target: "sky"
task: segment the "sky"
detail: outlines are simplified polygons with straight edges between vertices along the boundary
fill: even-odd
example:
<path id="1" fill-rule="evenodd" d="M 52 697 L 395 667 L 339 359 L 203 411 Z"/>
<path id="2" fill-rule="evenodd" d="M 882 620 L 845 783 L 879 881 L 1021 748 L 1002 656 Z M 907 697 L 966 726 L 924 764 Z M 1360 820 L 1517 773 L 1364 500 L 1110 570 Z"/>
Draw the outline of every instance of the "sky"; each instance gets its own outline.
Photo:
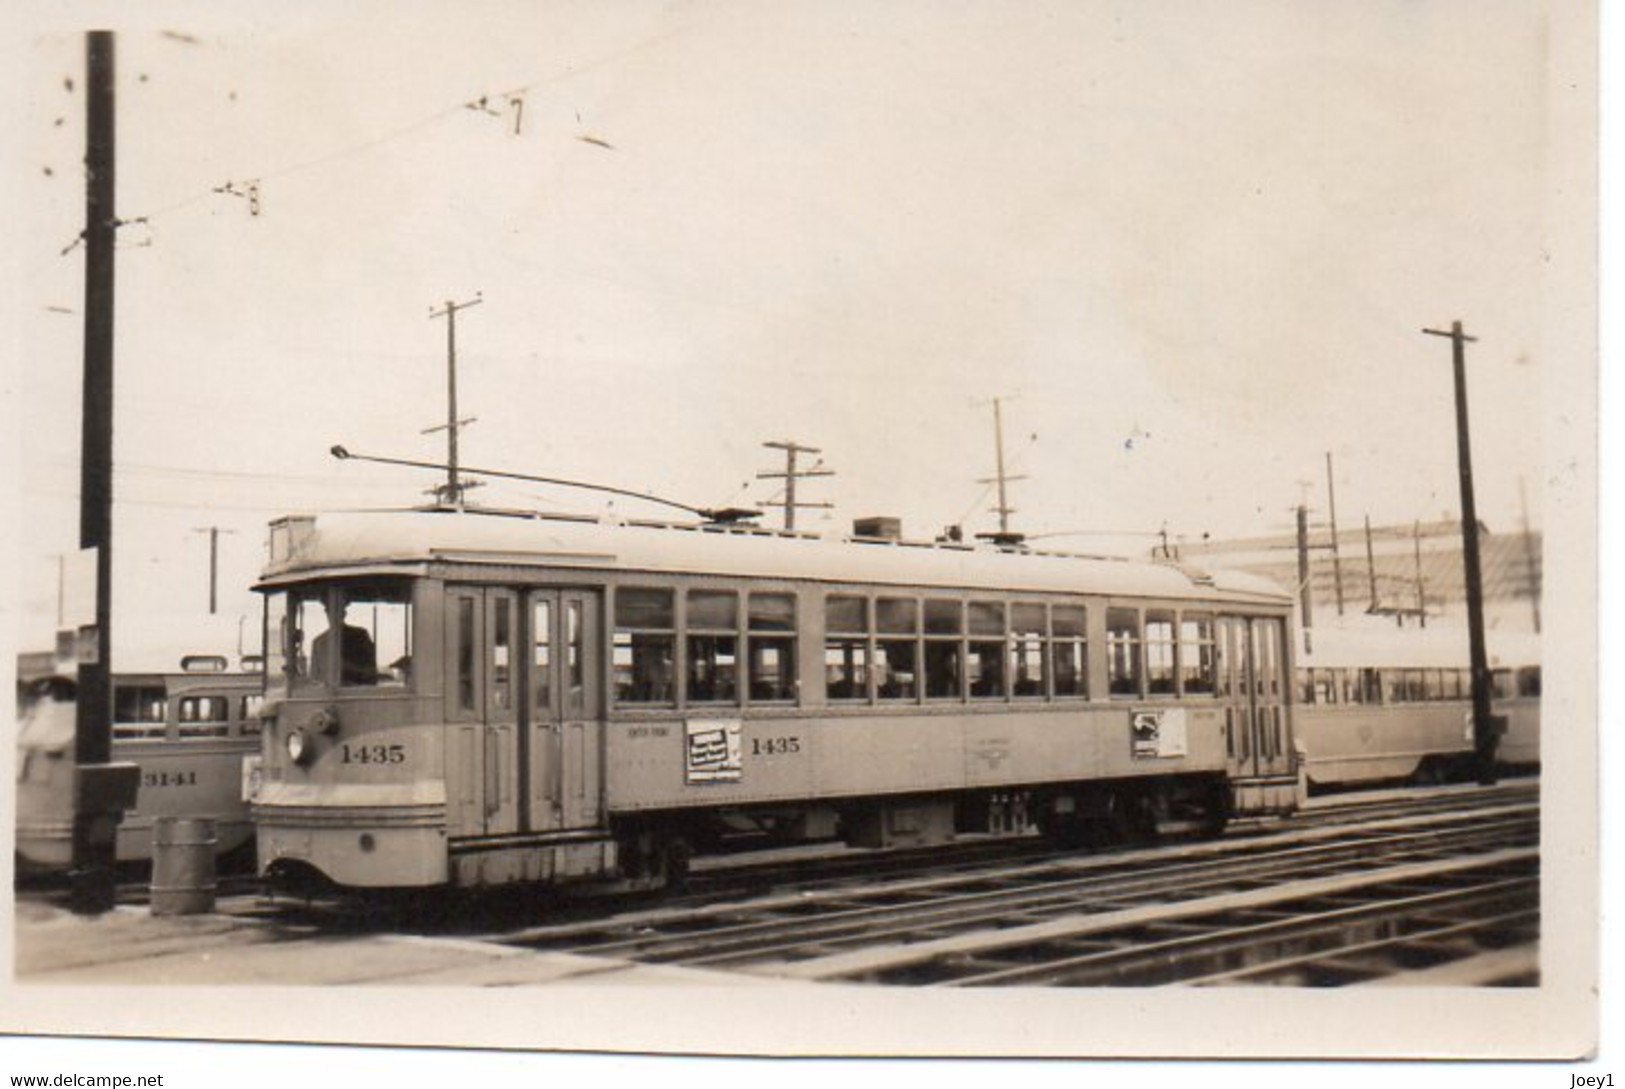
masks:
<path id="1" fill-rule="evenodd" d="M 898 515 L 910 537 L 995 530 L 993 398 L 1001 398 L 1013 527 L 1058 550 L 1144 554 L 1164 527 L 1175 541 L 1286 531 L 1300 501 L 1325 519 L 1328 452 L 1342 526 L 1455 516 L 1458 500 L 1449 342 L 1420 331 L 1466 323 L 1478 513 L 1493 532 L 1544 525 L 1583 485 L 1592 400 L 1588 73 L 1573 69 L 1575 6 L 1504 0 L 1057 2 L 782 2 L 278 6 L 145 5 L 118 24 L 118 206 L 121 228 L 116 327 L 115 617 L 205 611 L 209 526 L 221 527 L 221 613 L 250 616 L 267 521 L 284 513 L 419 503 L 434 474 L 332 459 L 330 446 L 399 458 L 443 458 L 447 325 L 432 310 L 480 297 L 457 321 L 463 464 L 593 481 L 705 506 L 773 500 L 783 456 L 760 443 L 788 439 L 816 447 L 836 475 L 803 482 L 801 528 L 837 534 L 863 515 Z M 40 19 L 7 54 L 22 120 L 12 122 L 15 334 L 4 376 L 11 432 L 20 629 L 51 629 L 58 558 L 76 549 L 83 276 L 84 22 Z M 572 489 L 492 483 L 472 496 L 491 504 L 656 517 L 672 512 Z"/>

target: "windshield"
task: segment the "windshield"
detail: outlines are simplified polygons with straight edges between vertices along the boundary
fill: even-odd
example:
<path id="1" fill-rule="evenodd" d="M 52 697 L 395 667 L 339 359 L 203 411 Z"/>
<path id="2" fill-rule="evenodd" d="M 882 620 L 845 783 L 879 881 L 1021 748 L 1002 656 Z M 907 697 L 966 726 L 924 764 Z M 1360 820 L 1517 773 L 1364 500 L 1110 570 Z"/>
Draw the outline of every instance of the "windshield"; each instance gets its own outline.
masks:
<path id="1" fill-rule="evenodd" d="M 409 683 L 413 640 L 410 583 L 397 579 L 374 579 L 315 585 L 270 593 L 267 602 L 266 672 L 270 688 L 296 689 L 314 686 L 350 688 L 403 688 Z"/>

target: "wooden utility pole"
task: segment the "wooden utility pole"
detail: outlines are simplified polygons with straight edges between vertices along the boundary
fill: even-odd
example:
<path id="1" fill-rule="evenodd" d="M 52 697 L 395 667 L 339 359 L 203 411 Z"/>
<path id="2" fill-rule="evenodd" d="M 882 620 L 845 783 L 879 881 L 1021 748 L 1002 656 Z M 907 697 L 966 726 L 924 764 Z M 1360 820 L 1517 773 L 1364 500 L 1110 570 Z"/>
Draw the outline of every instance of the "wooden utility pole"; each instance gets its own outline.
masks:
<path id="1" fill-rule="evenodd" d="M 797 463 L 798 455 L 804 453 L 816 455 L 821 453 L 820 449 L 802 445 L 791 440 L 762 442 L 763 447 L 784 451 L 786 458 L 786 469 L 782 472 L 757 472 L 757 479 L 785 479 L 785 498 L 781 501 L 763 501 L 762 506 L 781 506 L 784 510 L 784 529 L 792 532 L 795 528 L 797 509 L 829 509 L 833 505 L 828 502 L 806 502 L 797 500 L 797 481 L 804 478 L 832 476 L 834 471 L 822 467 L 822 462 L 816 463 L 811 469 L 799 469 Z"/>
<path id="2" fill-rule="evenodd" d="M 114 905 L 117 828 L 124 810 L 134 803 L 137 771 L 133 765 L 111 765 L 111 662 L 114 288 L 115 210 L 115 39 L 111 31 L 91 31 L 87 36 L 86 265 L 82 410 L 80 548 L 95 553 L 96 583 L 95 629 L 79 648 L 74 757 L 76 763 L 72 829 L 71 904 L 76 912 L 99 915 Z"/>
<path id="3" fill-rule="evenodd" d="M 1307 506 L 1300 504 L 1297 508 L 1297 528 L 1298 562 L 1301 620 L 1304 636 L 1304 649 L 1306 653 L 1312 652 L 1312 596 L 1310 578 Z"/>
<path id="4" fill-rule="evenodd" d="M 1414 573 L 1416 600 L 1416 606 L 1420 628 L 1425 628 L 1427 619 L 1425 587 L 1423 573 L 1421 545 L 1422 535 L 1419 520 L 1415 520 L 1413 531 L 1414 561 Z"/>
<path id="5" fill-rule="evenodd" d="M 217 614 L 218 594 L 218 537 L 223 532 L 230 534 L 235 531 L 223 530 L 217 526 L 195 528 L 193 532 L 209 534 L 210 547 L 209 580 L 209 612 L 211 616 Z"/>
<path id="6" fill-rule="evenodd" d="M 1368 567 L 1369 589 L 1369 602 L 1368 612 L 1374 614 L 1379 610 L 1378 584 L 1374 558 L 1373 538 L 1369 514 L 1364 516 L 1364 532 Z"/>
<path id="7" fill-rule="evenodd" d="M 1541 573 L 1534 547 L 1532 532 L 1530 526 L 1525 481 L 1520 477 L 1520 495 L 1523 547 L 1535 633 L 1541 633 Z"/>
<path id="8" fill-rule="evenodd" d="M 1499 723 L 1492 717 L 1490 680 L 1485 642 L 1478 525 L 1471 462 L 1464 345 L 1477 339 L 1464 333 L 1460 320 L 1453 322 L 1450 330 L 1423 329 L 1424 334 L 1450 338 L 1452 344 L 1459 475 L 1462 513 L 1462 531 L 1471 660 L 1474 745 L 1480 785 L 1492 785 L 1495 781 L 1494 759 L 1499 737 Z"/>
<path id="9" fill-rule="evenodd" d="M 992 403 L 994 411 L 995 435 L 996 477 L 979 479 L 977 483 L 997 485 L 998 502 L 992 511 L 999 515 L 999 532 L 982 536 L 1001 546 L 1019 544 L 1023 539 L 1023 534 L 1010 531 L 1009 516 L 1016 511 L 1008 503 L 1007 484 L 1012 481 L 1025 479 L 1025 476 L 1011 476 L 1006 472 L 1003 447 L 1001 398 L 993 398 Z M 1164 537 L 1164 550 L 1166 555 L 1167 545 Z"/>
<path id="10" fill-rule="evenodd" d="M 1345 602 L 1335 504 L 1335 492 L 1331 451 L 1326 451 L 1326 460 L 1328 496 L 1331 544 L 1338 616 L 1345 615 Z"/>
<path id="11" fill-rule="evenodd" d="M 462 507 L 466 486 L 460 482 L 459 470 L 458 440 L 460 427 L 473 420 L 460 420 L 457 414 L 456 344 L 455 329 L 457 312 L 480 304 L 484 300 L 478 291 L 473 300 L 459 303 L 448 300 L 439 311 L 431 308 L 430 319 L 447 318 L 447 421 L 443 428 L 447 431 L 448 450 L 447 457 L 447 482 L 440 490 L 442 501 L 456 507 Z M 428 433 L 442 429 L 437 426 L 423 432 Z"/>

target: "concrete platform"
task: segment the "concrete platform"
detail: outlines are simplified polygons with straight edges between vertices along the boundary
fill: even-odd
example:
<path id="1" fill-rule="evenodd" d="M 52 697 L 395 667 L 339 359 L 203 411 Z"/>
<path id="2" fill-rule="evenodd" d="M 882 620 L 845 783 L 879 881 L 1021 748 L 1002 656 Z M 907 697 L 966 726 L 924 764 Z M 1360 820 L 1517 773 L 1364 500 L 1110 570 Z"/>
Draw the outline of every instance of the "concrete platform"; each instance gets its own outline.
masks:
<path id="1" fill-rule="evenodd" d="M 573 983 L 651 985 L 764 985 L 766 980 L 721 972 L 649 965 L 553 952 L 532 952 L 462 939 L 388 934 L 338 935 L 310 927 L 285 927 L 265 919 L 233 913 L 229 901 L 218 914 L 154 917 L 145 908 L 122 907 L 100 917 L 81 917 L 53 904 L 19 900 L 16 907 L 14 978 L 18 984 L 260 984 L 283 985 L 356 984 L 478 986 L 568 985 Z"/>

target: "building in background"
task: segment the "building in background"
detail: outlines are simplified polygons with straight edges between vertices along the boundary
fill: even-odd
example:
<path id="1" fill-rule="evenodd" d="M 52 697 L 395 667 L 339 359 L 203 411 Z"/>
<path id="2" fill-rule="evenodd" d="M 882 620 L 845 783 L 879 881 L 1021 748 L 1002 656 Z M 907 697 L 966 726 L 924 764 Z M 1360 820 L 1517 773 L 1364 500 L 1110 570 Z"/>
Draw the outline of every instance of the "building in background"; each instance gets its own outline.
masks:
<path id="1" fill-rule="evenodd" d="M 1312 622 L 1324 626 L 1334 623 L 1339 614 L 1338 567 L 1341 571 L 1342 614 L 1352 617 L 1375 612 L 1407 626 L 1439 620 L 1452 625 L 1466 625 L 1465 581 L 1460 521 L 1444 520 L 1400 525 L 1371 526 L 1368 548 L 1365 526 L 1339 527 L 1336 563 L 1330 533 L 1323 525 L 1311 529 L 1307 548 Z M 1481 523 L 1480 543 L 1486 629 L 1539 633 L 1542 572 L 1542 538 L 1537 531 L 1496 533 Z M 1299 589 L 1299 543 L 1295 532 L 1277 535 L 1186 543 L 1174 547 L 1175 559 L 1204 567 L 1252 572 L 1271 578 L 1285 588 Z"/>

